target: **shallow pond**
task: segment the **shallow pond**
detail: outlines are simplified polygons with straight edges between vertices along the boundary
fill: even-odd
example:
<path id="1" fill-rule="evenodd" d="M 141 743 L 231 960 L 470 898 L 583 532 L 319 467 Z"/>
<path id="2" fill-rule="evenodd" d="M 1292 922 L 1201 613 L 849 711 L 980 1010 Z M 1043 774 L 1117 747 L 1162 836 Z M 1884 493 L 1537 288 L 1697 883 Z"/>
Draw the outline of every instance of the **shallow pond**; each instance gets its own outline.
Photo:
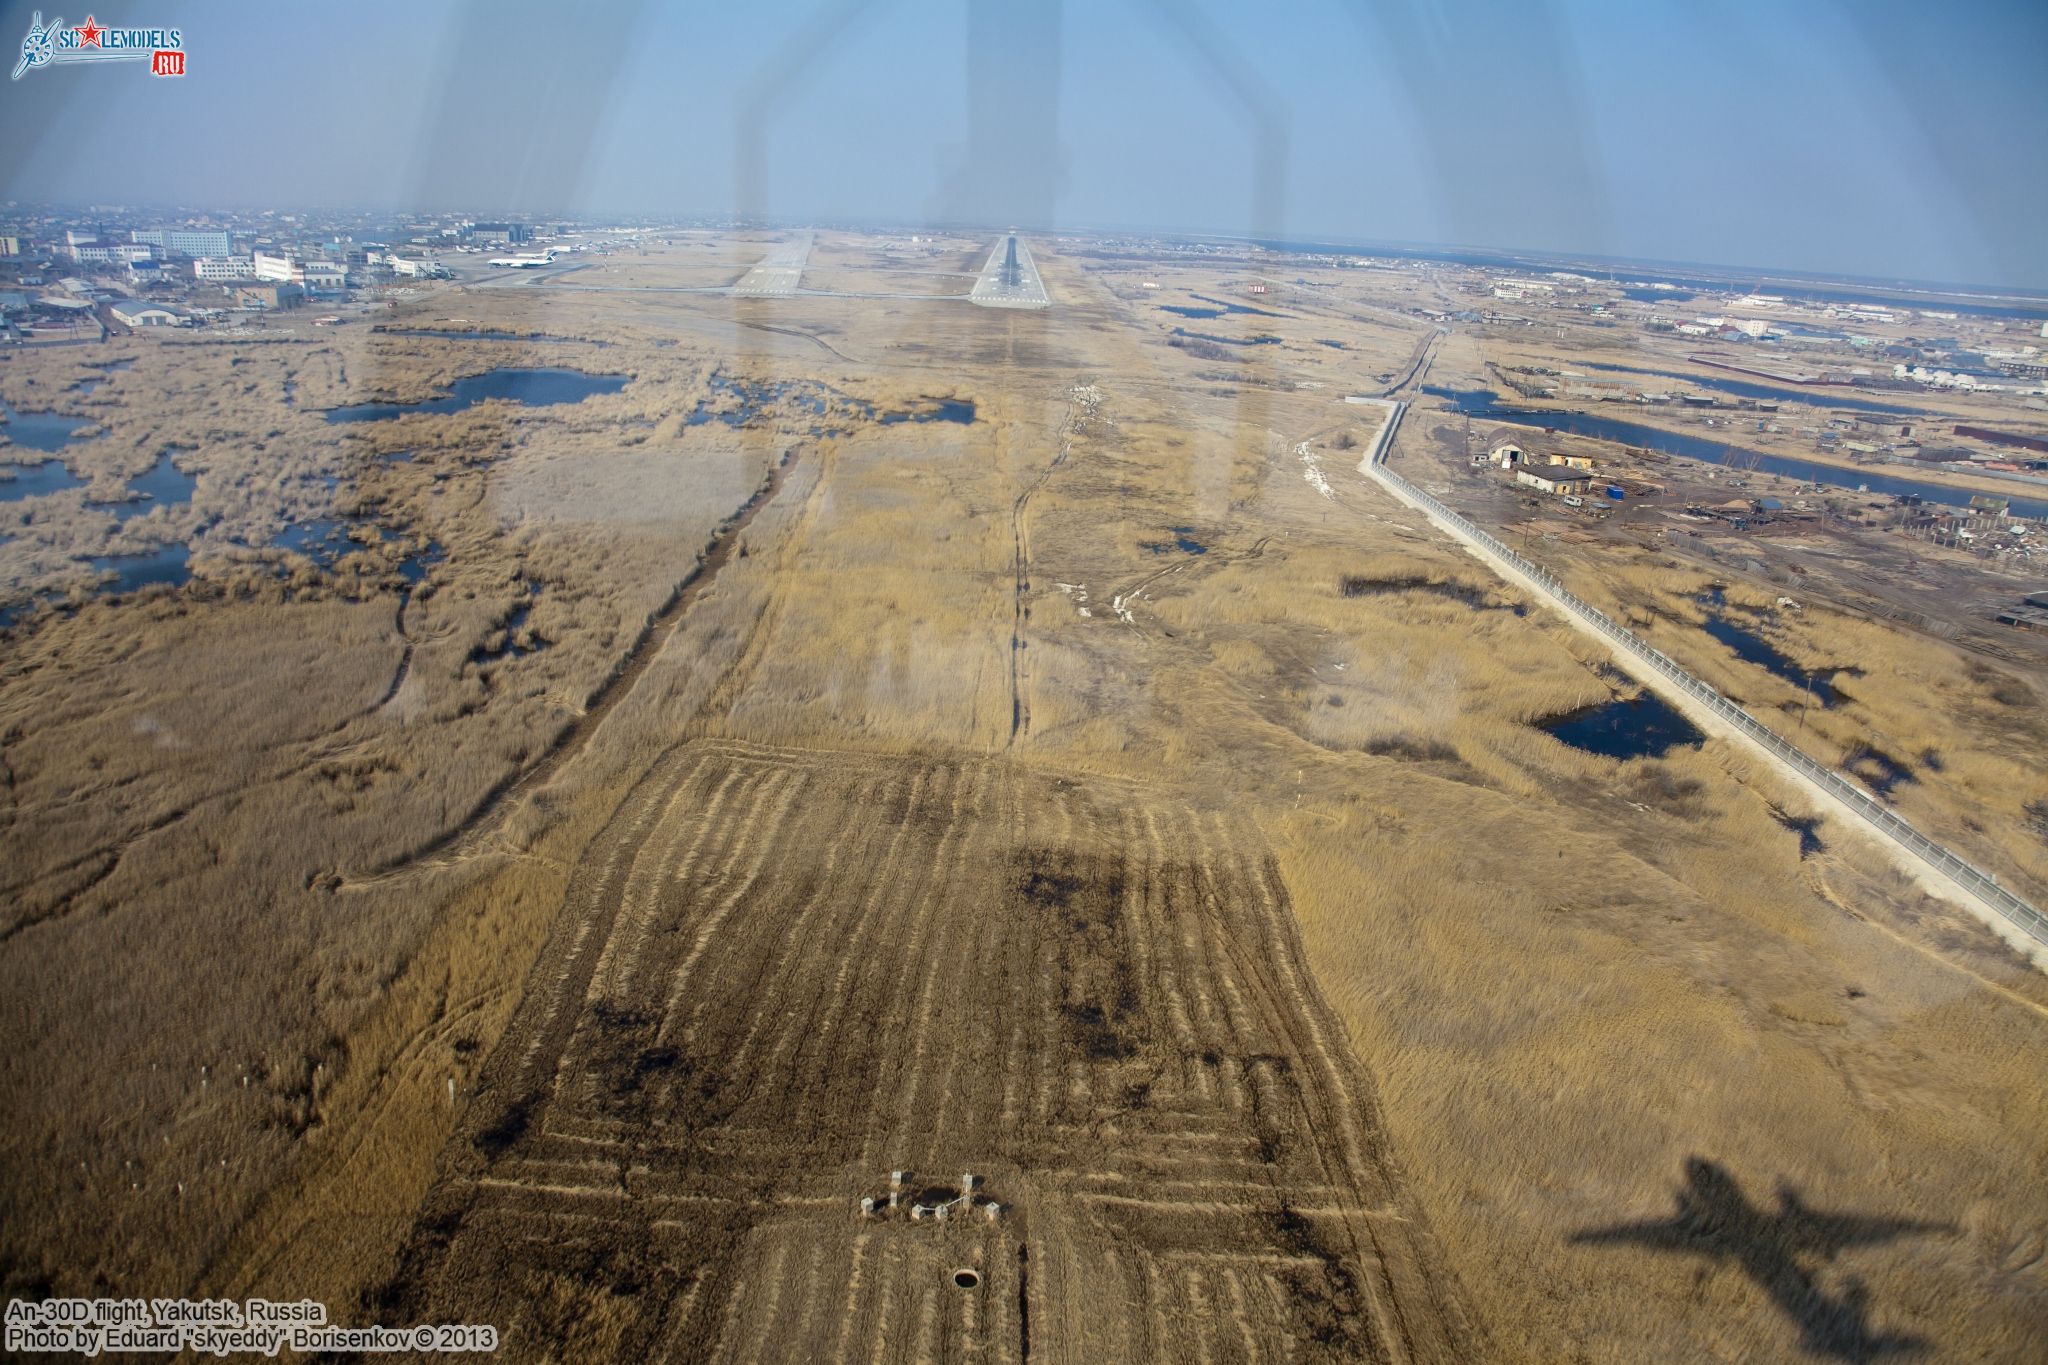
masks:
<path id="1" fill-rule="evenodd" d="M 1273 344 L 1279 344 L 1281 339 L 1277 336 L 1269 334 L 1261 334 L 1245 338 L 1235 338 L 1191 331 L 1178 327 L 1173 330 L 1173 335 L 1192 339 L 1233 346 L 1249 346 Z"/>
<path id="2" fill-rule="evenodd" d="M 362 518 L 329 517 L 311 519 L 286 526 L 271 542 L 271 546 L 303 555 L 323 569 L 332 569 L 340 558 L 356 550 L 368 548 L 368 544 L 350 533 L 363 529 L 374 531 L 377 543 L 388 544 L 399 539 L 397 532 Z M 429 542 L 424 549 L 408 554 L 399 562 L 396 571 L 409 586 L 416 586 L 424 581 L 430 569 L 445 560 L 445 549 L 437 542 Z"/>
<path id="3" fill-rule="evenodd" d="M 933 407 L 907 412 L 896 412 L 883 415 L 879 420 L 881 425 L 891 425 L 906 422 L 943 422 L 961 424 L 972 424 L 976 419 L 976 405 L 972 400 L 936 400 Z"/>
<path id="4" fill-rule="evenodd" d="M 6 418 L 0 429 L 16 446 L 44 452 L 54 452 L 70 442 L 77 431 L 92 424 L 89 418 L 64 416 L 53 412 L 13 412 L 0 404 L 0 411 Z"/>
<path id="5" fill-rule="evenodd" d="M 190 501 L 196 489 L 197 477 L 179 470 L 173 462 L 171 452 L 167 450 L 160 454 L 152 468 L 129 481 L 129 487 L 141 496 L 128 501 L 92 505 L 111 512 L 119 522 L 148 514 L 153 507 L 179 505 Z"/>
<path id="6" fill-rule="evenodd" d="M 187 545 L 177 544 L 135 554 L 92 557 L 90 564 L 97 571 L 114 571 L 115 582 L 104 590 L 113 593 L 127 593 L 149 585 L 162 583 L 177 586 L 192 577 L 189 565 L 190 550 Z"/>
<path id="7" fill-rule="evenodd" d="M 1824 708 L 1834 707 L 1842 698 L 1829 680 L 1835 670 L 1811 672 L 1802 668 L 1760 635 L 1724 615 L 1711 615 L 1702 626 L 1708 635 L 1728 647 L 1744 661 L 1760 665 L 1773 674 L 1806 690 Z"/>
<path id="8" fill-rule="evenodd" d="M 815 386 L 785 381 L 757 382 L 714 376 L 709 383 L 715 393 L 735 399 L 734 406 L 715 409 L 701 400 L 685 419 L 685 425 L 694 426 L 716 421 L 733 428 L 745 427 L 777 404 L 786 403 L 797 410 L 813 416 L 824 416 L 828 405 L 824 393 Z"/>
<path id="9" fill-rule="evenodd" d="M 1675 747 L 1701 745 L 1705 736 L 1682 714 L 1650 692 L 1644 692 L 1633 698 L 1620 698 L 1555 719 L 1540 727 L 1563 742 L 1585 751 L 1619 759 L 1660 757 Z"/>
<path id="10" fill-rule="evenodd" d="M 14 477 L 0 480 L 0 502 L 11 502 L 85 486 L 84 481 L 78 478 L 60 461 L 53 459 L 30 465 L 0 465 Z"/>
<path id="11" fill-rule="evenodd" d="M 1165 554 L 1177 549 L 1182 552 L 1197 555 L 1206 554 L 1209 548 L 1194 537 L 1195 528 L 1186 525 L 1168 528 L 1174 535 L 1171 543 L 1163 541 L 1139 543 L 1141 548 L 1152 554 Z"/>
<path id="12" fill-rule="evenodd" d="M 470 660 L 473 664 L 483 664 L 539 653 L 553 643 L 542 636 L 525 636 L 526 623 L 541 592 L 540 585 L 531 586 L 529 598 L 510 613 L 501 627 L 502 639 L 495 648 L 480 644 L 471 649 Z"/>
<path id="13" fill-rule="evenodd" d="M 1255 307 L 1209 296 L 1194 294 L 1193 297 L 1203 303 L 1212 305 L 1227 313 L 1265 317 L 1281 317 L 1285 315 Z"/>
<path id="14" fill-rule="evenodd" d="M 594 395 L 618 393 L 631 379 L 625 374 L 588 374 L 577 370 L 554 367 L 502 367 L 480 374 L 456 379 L 445 396 L 405 404 L 385 402 L 352 405 L 327 410 L 326 421 L 338 423 L 385 420 L 411 413 L 456 413 L 490 399 L 506 399 L 528 406 L 547 406 L 580 402 Z"/>

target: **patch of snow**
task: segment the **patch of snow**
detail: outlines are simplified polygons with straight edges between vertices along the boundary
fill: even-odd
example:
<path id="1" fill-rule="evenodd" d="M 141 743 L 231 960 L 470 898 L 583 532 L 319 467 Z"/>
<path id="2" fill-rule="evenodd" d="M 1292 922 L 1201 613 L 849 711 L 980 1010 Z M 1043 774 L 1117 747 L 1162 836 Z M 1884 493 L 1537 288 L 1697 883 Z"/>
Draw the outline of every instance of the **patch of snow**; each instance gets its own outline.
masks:
<path id="1" fill-rule="evenodd" d="M 1334 500 L 1334 496 L 1330 483 L 1322 471 L 1317 457 L 1313 454 L 1308 442 L 1303 442 L 1294 447 L 1304 466 L 1304 479 L 1327 500 Z"/>

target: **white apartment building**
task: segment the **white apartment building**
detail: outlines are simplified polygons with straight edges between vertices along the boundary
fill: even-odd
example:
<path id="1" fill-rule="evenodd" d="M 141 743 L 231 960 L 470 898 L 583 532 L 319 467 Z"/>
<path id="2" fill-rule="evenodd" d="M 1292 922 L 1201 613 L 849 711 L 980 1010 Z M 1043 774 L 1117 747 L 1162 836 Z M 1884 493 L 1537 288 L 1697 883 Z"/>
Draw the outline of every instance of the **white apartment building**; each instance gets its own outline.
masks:
<path id="1" fill-rule="evenodd" d="M 312 290 L 339 290 L 347 287 L 346 267 L 337 263 L 321 261 L 301 261 L 257 251 L 252 258 L 254 277 L 260 280 L 295 283 Z"/>
<path id="2" fill-rule="evenodd" d="M 252 261 L 254 278 L 279 282 L 293 282 L 295 263 L 290 257 L 272 255 L 261 251 L 253 252 Z"/>
<path id="3" fill-rule="evenodd" d="M 193 261 L 193 272 L 196 279 L 210 281 L 219 281 L 255 278 L 254 260 L 249 256 L 229 256 L 198 258 Z"/>

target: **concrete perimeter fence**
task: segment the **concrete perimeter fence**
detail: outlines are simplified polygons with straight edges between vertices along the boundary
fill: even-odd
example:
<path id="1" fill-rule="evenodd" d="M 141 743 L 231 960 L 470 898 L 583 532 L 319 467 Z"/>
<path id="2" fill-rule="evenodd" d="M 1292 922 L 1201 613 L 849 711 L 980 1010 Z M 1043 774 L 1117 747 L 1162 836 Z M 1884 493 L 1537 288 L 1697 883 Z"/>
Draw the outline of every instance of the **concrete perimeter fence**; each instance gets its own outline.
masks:
<path id="1" fill-rule="evenodd" d="M 1852 811 L 1869 825 L 1991 908 L 2037 945 L 2048 949 L 2048 915 L 2001 885 L 1993 877 L 1922 834 L 1903 818 L 1778 734 L 1664 654 L 1567 589 L 1555 577 L 1391 469 L 1385 462 L 1406 404 L 1394 404 L 1369 459 L 1373 475 L 1524 574 L 1550 596 L 1554 603 L 1611 641 L 1623 653 L 1662 676 Z"/>

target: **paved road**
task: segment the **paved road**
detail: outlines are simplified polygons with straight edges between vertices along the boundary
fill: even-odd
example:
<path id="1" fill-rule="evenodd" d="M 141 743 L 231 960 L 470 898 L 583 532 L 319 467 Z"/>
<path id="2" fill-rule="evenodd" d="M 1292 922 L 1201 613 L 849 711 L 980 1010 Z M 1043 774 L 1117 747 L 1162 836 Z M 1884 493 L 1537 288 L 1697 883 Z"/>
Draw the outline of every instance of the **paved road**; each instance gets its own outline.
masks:
<path id="1" fill-rule="evenodd" d="M 455 274 L 455 283 L 472 287 L 500 288 L 513 287 L 534 287 L 555 282 L 564 276 L 591 268 L 594 262 L 588 259 L 575 260 L 562 260 L 550 266 L 535 268 L 498 268 L 494 273 L 473 275 Z"/>

